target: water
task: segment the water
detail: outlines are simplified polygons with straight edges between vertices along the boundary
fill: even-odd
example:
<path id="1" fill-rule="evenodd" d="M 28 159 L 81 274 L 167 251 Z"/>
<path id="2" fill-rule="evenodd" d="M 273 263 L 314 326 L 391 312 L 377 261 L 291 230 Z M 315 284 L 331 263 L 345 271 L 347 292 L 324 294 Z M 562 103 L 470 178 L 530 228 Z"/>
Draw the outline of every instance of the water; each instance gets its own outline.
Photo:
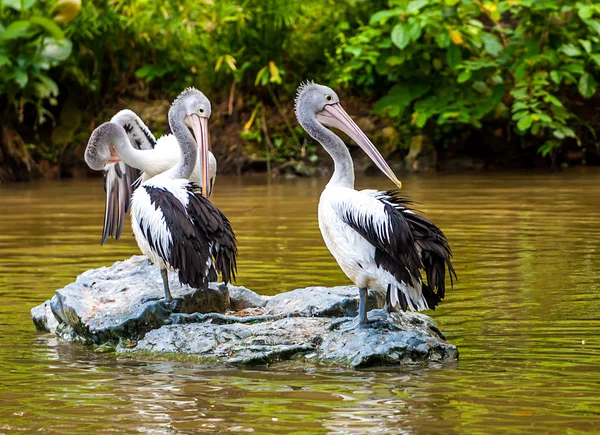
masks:
<path id="1" fill-rule="evenodd" d="M 371 433 L 410 434 L 433 433 L 587 433 L 600 432 L 600 285 L 600 228 L 598 224 L 600 172 L 590 170 L 555 174 L 436 175 L 425 177 L 404 177 L 405 190 L 446 233 L 453 247 L 459 282 L 436 311 L 429 312 L 460 351 L 459 363 L 444 366 L 355 371 L 320 368 L 311 370 L 282 366 L 261 370 L 244 370 L 160 361 L 147 363 L 100 353 L 35 332 L 28 311 L 88 268 L 111 264 L 138 252 L 128 227 L 121 240 L 99 247 L 104 195 L 100 179 L 0 186 L 0 433 L 32 432 L 71 433 L 198 433 Z M 278 180 L 268 185 L 263 178 L 218 178 L 214 200 L 230 218 L 239 238 L 239 283 L 266 295 L 309 285 L 337 285 L 349 283 L 323 245 L 316 221 L 317 202 L 325 179 Z M 391 187 L 384 178 L 359 179 L 358 187 Z"/>

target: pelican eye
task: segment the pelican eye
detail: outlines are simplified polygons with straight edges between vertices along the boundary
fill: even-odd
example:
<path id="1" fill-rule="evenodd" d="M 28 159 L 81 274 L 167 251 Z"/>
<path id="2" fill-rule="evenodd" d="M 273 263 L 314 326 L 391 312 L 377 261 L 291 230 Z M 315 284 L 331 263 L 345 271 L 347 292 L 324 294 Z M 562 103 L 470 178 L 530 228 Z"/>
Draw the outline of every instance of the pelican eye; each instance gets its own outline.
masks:
<path id="1" fill-rule="evenodd" d="M 198 114 L 204 114 L 205 112 L 204 108 L 200 107 L 198 109 Z"/>
<path id="2" fill-rule="evenodd" d="M 333 101 L 333 97 L 330 95 L 325 95 L 325 98 L 327 102 L 329 102 Z"/>

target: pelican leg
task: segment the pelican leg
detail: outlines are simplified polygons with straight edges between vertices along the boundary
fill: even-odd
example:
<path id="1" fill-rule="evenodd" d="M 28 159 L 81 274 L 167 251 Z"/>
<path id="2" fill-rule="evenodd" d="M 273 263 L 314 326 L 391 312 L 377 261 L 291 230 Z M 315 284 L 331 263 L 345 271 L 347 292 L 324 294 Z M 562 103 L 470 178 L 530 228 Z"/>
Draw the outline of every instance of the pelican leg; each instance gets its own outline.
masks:
<path id="1" fill-rule="evenodd" d="M 173 301 L 173 298 L 170 291 L 169 287 L 168 272 L 166 268 L 161 268 L 161 274 L 163 282 L 165 295 L 164 299 L 166 303 L 169 303 Z"/>
<path id="2" fill-rule="evenodd" d="M 390 296 L 391 286 L 392 285 L 388 285 L 388 290 L 387 288 L 385 303 L 383 309 L 384 312 L 388 314 L 392 313 L 391 312 Z"/>
<path id="3" fill-rule="evenodd" d="M 367 305 L 368 289 L 366 288 L 360 288 L 359 291 L 359 313 L 358 315 L 360 324 L 364 324 L 368 323 L 367 310 Z"/>

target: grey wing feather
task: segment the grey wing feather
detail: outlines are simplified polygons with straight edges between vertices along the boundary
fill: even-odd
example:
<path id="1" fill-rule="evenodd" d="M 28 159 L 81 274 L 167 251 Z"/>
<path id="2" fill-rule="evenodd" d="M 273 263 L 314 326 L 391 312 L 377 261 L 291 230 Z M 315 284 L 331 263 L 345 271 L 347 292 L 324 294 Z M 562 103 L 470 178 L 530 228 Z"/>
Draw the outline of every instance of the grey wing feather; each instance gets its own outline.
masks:
<path id="1" fill-rule="evenodd" d="M 107 165 L 104 171 L 104 184 L 106 195 L 105 217 L 101 244 L 103 245 L 109 236 L 119 240 L 125 221 L 125 214 L 129 212 L 131 197 L 133 190 L 133 183 L 139 176 L 139 170 L 132 168 L 121 162 Z"/>

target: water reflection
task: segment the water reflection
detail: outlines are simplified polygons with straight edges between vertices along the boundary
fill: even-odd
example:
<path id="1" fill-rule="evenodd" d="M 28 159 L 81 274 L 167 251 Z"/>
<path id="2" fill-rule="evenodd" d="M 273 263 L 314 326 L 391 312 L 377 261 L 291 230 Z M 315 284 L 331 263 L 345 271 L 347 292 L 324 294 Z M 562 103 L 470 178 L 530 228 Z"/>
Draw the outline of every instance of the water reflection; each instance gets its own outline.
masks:
<path id="1" fill-rule="evenodd" d="M 84 432 L 329 433 L 539 433 L 592 432 L 600 428 L 600 345 L 596 335 L 600 327 L 598 282 L 600 235 L 597 215 L 600 205 L 598 172 L 553 174 L 441 175 L 403 178 L 407 192 L 447 234 L 452 245 L 460 281 L 437 311 L 430 313 L 462 354 L 459 363 L 452 366 L 352 372 L 328 368 L 308 369 L 280 366 L 266 370 L 222 369 L 186 363 L 136 361 L 93 352 L 88 348 L 35 334 L 28 311 L 82 271 L 123 259 L 138 251 L 129 228 L 124 229 L 122 240 L 99 247 L 103 208 L 103 193 L 101 180 L 46 182 L 30 185 L 0 186 L 3 209 L 0 215 L 0 341 L 0 432 L 32 431 L 74 433 Z M 316 220 L 316 205 L 325 180 L 279 180 L 267 185 L 261 177 L 239 179 L 219 177 L 215 200 L 230 218 L 240 241 L 239 283 L 267 295 L 302 286 L 344 284 L 348 282 L 322 243 Z M 358 184 L 373 187 L 390 187 L 384 179 L 365 179 Z"/>

